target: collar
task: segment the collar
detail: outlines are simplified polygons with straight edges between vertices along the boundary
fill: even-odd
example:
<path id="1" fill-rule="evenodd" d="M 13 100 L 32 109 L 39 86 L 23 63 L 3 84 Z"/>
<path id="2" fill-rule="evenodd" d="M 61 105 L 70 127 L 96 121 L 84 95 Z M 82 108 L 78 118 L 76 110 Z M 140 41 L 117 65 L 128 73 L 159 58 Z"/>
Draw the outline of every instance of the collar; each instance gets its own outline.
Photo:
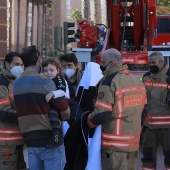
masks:
<path id="1" fill-rule="evenodd" d="M 108 76 L 112 74 L 112 73 L 119 72 L 125 70 L 129 69 L 128 68 L 128 66 L 126 65 L 120 65 L 122 66 L 117 66 L 109 69 L 109 70 L 104 71 L 103 74 L 104 76 Z"/>
<path id="2" fill-rule="evenodd" d="M 156 73 L 153 73 L 150 75 L 156 78 L 158 77 L 159 78 L 165 75 L 166 75 L 168 69 L 166 65 L 162 68 L 164 69 L 162 69 Z"/>
<path id="3" fill-rule="evenodd" d="M 122 72 L 124 70 L 128 70 L 128 66 L 126 65 L 120 65 L 122 66 L 117 66 L 109 69 L 109 70 L 104 71 L 103 74 L 104 75 L 102 79 L 100 80 L 98 84 L 102 82 L 105 78 L 114 73 L 118 72 Z"/>
<path id="4" fill-rule="evenodd" d="M 31 70 L 25 70 L 21 75 L 20 77 L 25 76 L 39 75 L 41 75 L 36 72 Z"/>
<path id="5" fill-rule="evenodd" d="M 11 72 L 4 67 L 2 67 L 2 73 L 7 79 L 11 80 L 15 80 L 17 78 L 11 74 Z"/>

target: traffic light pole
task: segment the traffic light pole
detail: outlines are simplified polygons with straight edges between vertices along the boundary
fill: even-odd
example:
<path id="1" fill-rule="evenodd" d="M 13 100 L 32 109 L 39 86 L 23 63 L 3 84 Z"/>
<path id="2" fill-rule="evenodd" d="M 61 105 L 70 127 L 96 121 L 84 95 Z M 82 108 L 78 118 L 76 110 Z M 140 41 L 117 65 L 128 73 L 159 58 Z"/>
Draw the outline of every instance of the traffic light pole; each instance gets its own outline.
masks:
<path id="1" fill-rule="evenodd" d="M 64 54 L 67 54 L 67 45 L 64 45 Z"/>
<path id="2" fill-rule="evenodd" d="M 63 28 L 64 42 L 64 54 L 67 54 L 67 47 L 68 43 L 74 42 L 75 40 L 76 39 L 69 36 L 73 36 L 75 32 L 75 30 L 70 30 L 68 29 L 75 26 L 75 23 L 73 22 L 63 22 Z"/>

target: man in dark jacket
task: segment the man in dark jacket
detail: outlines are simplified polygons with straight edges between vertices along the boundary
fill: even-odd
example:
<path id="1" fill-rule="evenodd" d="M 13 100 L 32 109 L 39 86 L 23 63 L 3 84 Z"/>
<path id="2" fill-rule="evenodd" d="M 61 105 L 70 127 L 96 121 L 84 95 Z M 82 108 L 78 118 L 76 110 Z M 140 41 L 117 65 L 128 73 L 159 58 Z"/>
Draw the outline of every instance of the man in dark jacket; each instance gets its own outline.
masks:
<path id="1" fill-rule="evenodd" d="M 75 54 L 73 53 L 69 53 L 71 54 L 65 54 L 60 57 L 60 61 L 63 69 L 64 75 L 65 73 L 65 78 L 68 82 L 68 86 L 72 88 L 69 88 L 70 92 L 70 98 L 75 98 L 75 95 L 77 87 L 82 77 L 82 72 L 78 67 L 78 60 Z"/>

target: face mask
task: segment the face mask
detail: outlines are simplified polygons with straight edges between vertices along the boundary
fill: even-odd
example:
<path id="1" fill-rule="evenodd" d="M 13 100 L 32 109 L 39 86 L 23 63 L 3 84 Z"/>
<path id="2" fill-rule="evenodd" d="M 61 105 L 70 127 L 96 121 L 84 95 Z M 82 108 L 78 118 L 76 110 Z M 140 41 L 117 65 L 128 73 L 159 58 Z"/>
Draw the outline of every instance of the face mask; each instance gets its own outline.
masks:
<path id="1" fill-rule="evenodd" d="M 100 68 L 103 73 L 106 69 L 106 67 L 100 65 Z"/>
<path id="2" fill-rule="evenodd" d="M 100 64 L 100 68 L 102 72 L 104 72 L 109 64 L 110 64 L 110 62 L 105 66 L 101 66 Z"/>
<path id="3" fill-rule="evenodd" d="M 63 71 L 68 78 L 72 77 L 75 73 L 75 70 L 73 69 L 66 69 Z"/>
<path id="4" fill-rule="evenodd" d="M 158 66 L 154 65 L 151 65 L 150 68 L 151 73 L 157 73 L 159 70 Z"/>
<path id="5" fill-rule="evenodd" d="M 15 77 L 19 77 L 23 71 L 23 68 L 20 66 L 15 66 L 13 67 L 12 67 L 11 71 L 10 69 L 11 74 L 15 76 Z"/>

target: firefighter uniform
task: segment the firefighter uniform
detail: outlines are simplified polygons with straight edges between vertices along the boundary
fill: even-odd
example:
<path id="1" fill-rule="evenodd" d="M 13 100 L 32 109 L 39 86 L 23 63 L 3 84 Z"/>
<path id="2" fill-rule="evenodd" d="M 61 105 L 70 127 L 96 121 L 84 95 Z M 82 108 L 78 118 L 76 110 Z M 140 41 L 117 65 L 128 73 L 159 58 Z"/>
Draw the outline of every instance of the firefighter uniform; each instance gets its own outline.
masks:
<path id="1" fill-rule="evenodd" d="M 23 154 L 23 138 L 20 132 L 17 120 L 13 97 L 13 87 L 12 89 L 13 82 L 15 78 L 11 75 L 11 73 L 4 68 L 2 68 L 2 75 L 0 75 L 0 169 L 3 170 L 18 170 L 21 168 L 25 168 L 25 164 Z M 16 118 L 16 122 L 12 122 L 15 120 Z"/>
<path id="2" fill-rule="evenodd" d="M 102 169 L 105 170 L 128 170 L 126 169 L 136 170 L 137 161 L 138 157 L 138 151 L 140 138 L 141 124 L 141 116 L 146 100 L 146 93 L 144 85 L 139 79 L 130 73 L 127 69 L 127 65 L 121 65 L 108 70 L 103 73 L 104 75 L 99 86 L 98 95 L 96 102 L 96 106 L 94 111 L 89 115 L 87 120 L 90 127 L 94 127 L 102 123 L 102 137 L 101 141 L 102 147 Z"/>
<path id="3" fill-rule="evenodd" d="M 143 156 L 142 160 L 143 164 L 143 170 L 156 170 L 156 163 L 157 147 L 159 143 L 162 145 L 164 156 L 165 156 L 164 163 L 167 169 L 168 170 L 170 170 L 170 95 L 170 84 L 167 83 L 168 74 L 168 68 L 165 66 L 162 70 L 154 74 L 150 74 L 150 72 L 146 73 L 144 76 L 143 81 L 145 85 L 147 93 L 148 107 L 148 113 L 145 120 L 145 127 L 143 145 Z"/>

